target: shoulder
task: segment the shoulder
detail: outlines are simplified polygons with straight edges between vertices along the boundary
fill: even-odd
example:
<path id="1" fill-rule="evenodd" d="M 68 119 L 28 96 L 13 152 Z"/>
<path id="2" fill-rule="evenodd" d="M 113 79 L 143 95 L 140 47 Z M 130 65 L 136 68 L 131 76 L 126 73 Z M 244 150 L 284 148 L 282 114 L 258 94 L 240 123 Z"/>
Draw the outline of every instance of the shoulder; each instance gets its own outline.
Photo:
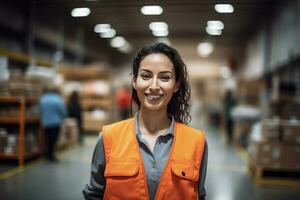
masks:
<path id="1" fill-rule="evenodd" d="M 199 130 L 188 125 L 182 123 L 176 122 L 177 128 L 179 128 L 182 132 L 198 136 L 201 135 L 201 136 L 205 136 L 205 132 L 203 130 Z"/>
<path id="2" fill-rule="evenodd" d="M 111 135 L 118 134 L 118 135 L 125 130 L 132 129 L 134 125 L 133 126 L 134 120 L 135 119 L 131 118 L 129 119 L 128 119 L 120 121 L 107 125 L 103 126 L 102 129 L 102 134 L 105 138 L 107 135 Z"/>
<path id="3" fill-rule="evenodd" d="M 131 119 L 128 119 L 120 121 L 110 124 L 103 126 L 102 131 L 103 133 L 103 129 L 107 129 L 105 130 L 110 129 L 108 130 L 113 129 L 120 128 L 125 126 L 131 123 L 133 123 L 133 118 L 129 118 Z"/>

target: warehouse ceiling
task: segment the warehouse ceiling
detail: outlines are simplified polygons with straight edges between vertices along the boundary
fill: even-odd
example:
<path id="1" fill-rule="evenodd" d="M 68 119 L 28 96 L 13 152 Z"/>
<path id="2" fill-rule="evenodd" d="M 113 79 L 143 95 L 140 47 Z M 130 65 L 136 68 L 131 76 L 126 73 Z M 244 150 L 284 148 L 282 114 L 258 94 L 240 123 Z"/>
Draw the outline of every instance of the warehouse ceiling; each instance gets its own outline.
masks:
<path id="1" fill-rule="evenodd" d="M 225 0 L 221 1 L 217 0 L 155 0 L 151 1 L 143 0 L 40 0 L 36 1 L 29 1 L 30 12 L 33 13 L 33 20 L 38 23 L 43 23 L 46 21 L 51 26 L 55 27 L 63 25 L 64 33 L 64 38 L 73 38 L 78 41 L 78 34 L 75 34 L 78 26 L 82 27 L 82 32 L 84 36 L 84 44 L 87 49 L 92 49 L 96 52 L 109 52 L 114 55 L 120 55 L 124 54 L 115 49 L 110 46 L 110 39 L 100 38 L 98 34 L 94 32 L 95 25 L 101 23 L 109 23 L 116 31 L 118 36 L 123 36 L 129 43 L 132 47 L 133 51 L 147 43 L 155 42 L 158 38 L 154 36 L 148 26 L 150 22 L 161 21 L 168 23 L 169 34 L 167 37 L 171 43 L 182 40 L 184 41 L 188 40 L 196 43 L 205 40 L 213 40 L 217 45 L 224 46 L 230 49 L 239 46 L 261 26 L 263 22 L 270 17 L 275 6 L 276 0 Z M 208 20 L 221 20 L 224 24 L 222 35 L 214 36 L 208 35 L 205 29 Z M 140 10 L 144 5 L 160 5 L 163 9 L 163 14 L 155 16 L 143 15 Z M 215 3 L 231 3 L 234 7 L 234 13 L 219 13 L 214 10 Z M 91 13 L 86 17 L 75 18 L 71 16 L 71 10 L 78 7 L 86 7 L 90 8 Z"/>

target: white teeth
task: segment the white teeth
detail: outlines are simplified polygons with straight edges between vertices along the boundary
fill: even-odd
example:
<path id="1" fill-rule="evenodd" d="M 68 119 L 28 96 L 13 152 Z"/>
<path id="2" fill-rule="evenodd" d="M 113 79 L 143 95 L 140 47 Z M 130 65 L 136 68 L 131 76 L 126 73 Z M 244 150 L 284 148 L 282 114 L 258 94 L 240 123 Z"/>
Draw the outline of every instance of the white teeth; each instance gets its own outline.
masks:
<path id="1" fill-rule="evenodd" d="M 146 95 L 149 100 L 158 100 L 161 96 L 162 95 Z"/>
<path id="2" fill-rule="evenodd" d="M 155 98 L 159 98 L 161 96 L 150 96 L 148 97 Z"/>

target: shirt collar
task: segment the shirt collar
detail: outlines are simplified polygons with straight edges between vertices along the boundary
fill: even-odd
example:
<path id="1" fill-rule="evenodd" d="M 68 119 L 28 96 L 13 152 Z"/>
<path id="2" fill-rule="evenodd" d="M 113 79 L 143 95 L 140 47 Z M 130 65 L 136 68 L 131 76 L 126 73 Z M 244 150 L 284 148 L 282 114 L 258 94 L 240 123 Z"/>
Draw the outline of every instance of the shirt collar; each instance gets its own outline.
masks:
<path id="1" fill-rule="evenodd" d="M 175 123 L 174 116 L 168 114 L 168 117 L 172 118 L 171 119 L 171 124 L 167 131 L 163 134 L 161 135 L 164 136 L 169 134 L 174 135 L 174 127 Z M 138 118 L 138 112 L 136 112 L 134 116 L 134 123 L 135 131 L 138 137 L 141 137 L 142 135 L 142 134 L 139 127 Z"/>

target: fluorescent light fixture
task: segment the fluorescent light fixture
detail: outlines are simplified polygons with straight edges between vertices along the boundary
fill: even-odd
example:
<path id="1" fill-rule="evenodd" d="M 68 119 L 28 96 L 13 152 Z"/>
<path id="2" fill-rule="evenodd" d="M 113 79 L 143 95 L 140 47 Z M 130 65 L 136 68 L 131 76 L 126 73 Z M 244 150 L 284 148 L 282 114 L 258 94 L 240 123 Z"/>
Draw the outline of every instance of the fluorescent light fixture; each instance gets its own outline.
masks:
<path id="1" fill-rule="evenodd" d="M 84 8 L 75 8 L 71 11 L 71 15 L 74 17 L 85 17 L 89 15 L 90 13 L 90 9 L 86 7 L 82 7 Z"/>
<path id="2" fill-rule="evenodd" d="M 114 38 L 113 38 L 110 43 L 111 46 L 115 48 L 119 48 L 123 47 L 126 43 L 126 41 L 124 37 L 118 36 Z"/>
<path id="3" fill-rule="evenodd" d="M 97 24 L 96 26 L 95 24 L 94 31 L 94 32 L 98 33 L 102 33 L 106 32 L 111 29 L 111 25 L 109 24 Z"/>
<path id="4" fill-rule="evenodd" d="M 166 37 L 161 37 L 163 38 L 159 38 L 158 37 L 157 42 L 161 42 L 167 44 L 167 45 L 171 45 L 171 41 Z"/>
<path id="5" fill-rule="evenodd" d="M 216 4 L 214 7 L 217 12 L 220 13 L 233 13 L 234 11 L 234 7 L 230 4 Z"/>
<path id="6" fill-rule="evenodd" d="M 230 68 L 229 68 L 225 66 L 223 66 L 223 68 L 222 66 L 220 70 L 221 76 L 225 79 L 229 79 L 231 76 L 231 72 Z"/>
<path id="7" fill-rule="evenodd" d="M 164 37 L 168 36 L 169 32 L 168 30 L 163 30 L 161 31 L 152 31 L 152 34 L 155 36 L 160 37 Z"/>
<path id="8" fill-rule="evenodd" d="M 222 21 L 209 21 L 208 20 L 207 25 L 210 29 L 216 29 L 220 30 L 224 29 L 224 25 Z"/>
<path id="9" fill-rule="evenodd" d="M 162 7 L 158 6 L 154 6 L 156 5 L 152 6 L 143 6 L 141 9 L 141 13 L 145 15 L 158 15 L 162 14 L 163 10 Z"/>
<path id="10" fill-rule="evenodd" d="M 149 28 L 153 31 L 164 31 L 168 30 L 168 26 L 167 23 L 163 22 L 152 22 L 149 24 Z"/>
<path id="11" fill-rule="evenodd" d="M 127 41 L 122 47 L 118 48 L 121 52 L 125 53 L 129 53 L 132 51 L 132 47 L 131 46 Z"/>
<path id="12" fill-rule="evenodd" d="M 211 43 L 205 42 L 203 43 L 199 43 L 197 47 L 197 51 L 200 56 L 204 57 L 208 57 L 213 51 L 214 47 Z"/>
<path id="13" fill-rule="evenodd" d="M 221 35 L 222 34 L 222 30 L 218 29 L 213 29 L 208 26 L 206 28 L 206 32 L 210 35 Z"/>
<path id="14" fill-rule="evenodd" d="M 109 29 L 105 32 L 100 33 L 100 37 L 105 38 L 113 38 L 116 34 L 116 33 L 115 29 L 111 28 L 113 29 Z"/>

